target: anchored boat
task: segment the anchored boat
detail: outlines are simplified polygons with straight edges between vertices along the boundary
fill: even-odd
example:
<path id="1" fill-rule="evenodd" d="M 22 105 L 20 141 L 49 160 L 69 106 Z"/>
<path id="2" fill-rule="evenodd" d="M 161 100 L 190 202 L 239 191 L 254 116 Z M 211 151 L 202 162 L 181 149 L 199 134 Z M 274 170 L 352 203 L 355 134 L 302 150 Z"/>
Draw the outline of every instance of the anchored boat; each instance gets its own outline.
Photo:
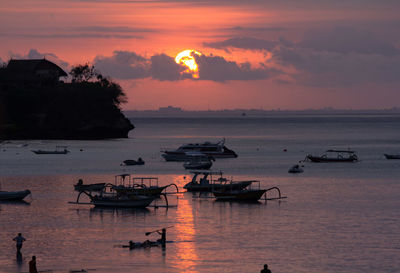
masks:
<path id="1" fill-rule="evenodd" d="M 66 154 L 70 152 L 67 150 L 67 146 L 56 146 L 56 149 L 54 150 L 32 150 L 33 153 L 38 154 Z"/>
<path id="2" fill-rule="evenodd" d="M 250 185 L 252 181 L 240 181 L 234 182 L 227 179 L 223 177 L 222 172 L 202 171 L 192 171 L 193 176 L 191 182 L 187 183 L 184 187 L 188 192 L 210 192 L 214 189 L 217 190 L 225 188 L 242 189 Z M 227 185 L 226 183 L 227 181 L 232 182 L 231 184 Z M 215 176 L 219 176 L 216 180 Z M 220 183 L 224 181 L 225 183 Z"/>
<path id="3" fill-rule="evenodd" d="M 175 150 L 167 150 L 163 151 L 162 157 L 167 161 L 186 161 L 188 156 L 187 155 L 188 152 L 196 152 L 201 153 L 214 158 L 236 158 L 237 154 L 233 151 L 229 149 L 225 146 L 225 138 L 217 143 L 206 142 L 202 143 L 186 144 L 181 146 Z"/>
<path id="4" fill-rule="evenodd" d="M 384 154 L 384 155 L 386 158 L 387 159 L 400 159 L 400 154 Z"/>
<path id="5" fill-rule="evenodd" d="M 30 194 L 32 192 L 29 190 L 25 190 L 23 191 L 0 191 L 0 201 L 19 201 L 23 200 L 26 196 Z"/>
<path id="6" fill-rule="evenodd" d="M 323 162 L 321 163 L 328 162 L 356 162 L 358 161 L 358 157 L 355 152 L 356 151 L 346 150 L 327 150 L 323 155 L 319 156 L 315 156 L 310 154 L 306 156 L 306 160 L 309 160 L 313 162 Z"/>

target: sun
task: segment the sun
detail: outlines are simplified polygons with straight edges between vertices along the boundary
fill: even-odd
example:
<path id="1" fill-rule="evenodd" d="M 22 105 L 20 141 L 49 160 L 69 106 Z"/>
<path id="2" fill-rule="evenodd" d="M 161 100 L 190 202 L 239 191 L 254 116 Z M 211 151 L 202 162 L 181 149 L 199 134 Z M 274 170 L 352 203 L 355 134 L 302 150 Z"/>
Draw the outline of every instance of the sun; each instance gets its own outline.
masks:
<path id="1" fill-rule="evenodd" d="M 198 51 L 192 50 L 188 49 L 190 50 L 185 50 L 177 54 L 175 58 L 176 63 L 179 64 L 186 66 L 188 68 L 183 72 L 192 74 L 193 79 L 194 78 L 199 78 L 199 75 L 198 66 L 193 55 L 194 54 L 195 54 L 199 56 L 203 55 Z"/>

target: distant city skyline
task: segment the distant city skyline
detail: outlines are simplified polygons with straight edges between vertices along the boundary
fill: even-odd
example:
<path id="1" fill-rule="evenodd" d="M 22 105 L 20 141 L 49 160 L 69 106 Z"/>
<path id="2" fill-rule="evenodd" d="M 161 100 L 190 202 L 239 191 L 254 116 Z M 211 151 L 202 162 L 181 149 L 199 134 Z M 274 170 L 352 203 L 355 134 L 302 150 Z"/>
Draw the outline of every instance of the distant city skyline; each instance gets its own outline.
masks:
<path id="1" fill-rule="evenodd" d="M 170 105 L 189 110 L 228 109 L 289 109 L 294 110 L 329 107 L 341 109 L 380 109 L 398 107 L 400 99 L 400 2 L 389 0 L 349 0 L 344 2 L 331 0 L 246 1 L 208 0 L 201 1 L 189 0 L 170 1 L 86 0 L 22 0 L 18 1 L 0 0 L 0 62 L 6 62 L 11 58 L 45 58 L 57 63 L 67 71 L 74 65 L 90 62 L 104 75 L 111 77 L 121 84 L 128 96 L 128 103 L 123 106 L 124 110 L 136 110 L 156 109 Z"/>

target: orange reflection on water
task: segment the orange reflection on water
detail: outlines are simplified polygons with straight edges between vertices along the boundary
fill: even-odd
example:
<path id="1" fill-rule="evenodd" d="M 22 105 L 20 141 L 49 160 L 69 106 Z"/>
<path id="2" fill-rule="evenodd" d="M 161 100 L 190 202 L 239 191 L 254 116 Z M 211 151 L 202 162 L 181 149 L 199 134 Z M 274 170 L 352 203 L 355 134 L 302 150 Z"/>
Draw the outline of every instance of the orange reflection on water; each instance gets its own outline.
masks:
<path id="1" fill-rule="evenodd" d="M 177 241 L 179 242 L 177 250 L 177 267 L 183 272 L 199 272 L 193 268 L 198 261 L 198 257 L 196 252 L 194 240 L 195 230 L 194 226 L 192 206 L 187 199 L 179 199 L 179 206 L 177 212 L 177 223 L 175 227 L 177 231 Z"/>

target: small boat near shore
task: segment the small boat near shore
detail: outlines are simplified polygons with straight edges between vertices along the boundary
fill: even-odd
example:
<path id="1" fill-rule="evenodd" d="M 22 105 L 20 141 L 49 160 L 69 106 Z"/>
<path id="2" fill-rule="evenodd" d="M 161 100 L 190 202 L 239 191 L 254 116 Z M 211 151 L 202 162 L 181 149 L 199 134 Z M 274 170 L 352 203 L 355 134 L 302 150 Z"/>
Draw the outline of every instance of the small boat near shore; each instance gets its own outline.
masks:
<path id="1" fill-rule="evenodd" d="M 81 179 L 79 179 L 78 183 L 74 185 L 74 190 L 77 191 L 101 191 L 105 188 L 106 184 L 107 183 L 101 183 L 87 184 L 83 184 L 83 180 Z"/>
<path id="2" fill-rule="evenodd" d="M 384 154 L 385 158 L 388 159 L 400 159 L 400 154 Z"/>
<path id="3" fill-rule="evenodd" d="M 297 164 L 293 166 L 288 170 L 288 173 L 302 173 L 305 171 L 300 167 L 301 166 Z"/>
<path id="4" fill-rule="evenodd" d="M 32 150 L 33 153 L 38 154 L 66 154 L 70 152 L 70 151 L 67 150 L 67 146 L 56 146 L 56 149 L 54 150 Z"/>
<path id="5" fill-rule="evenodd" d="M 335 162 L 356 162 L 358 161 L 358 157 L 355 152 L 356 151 L 346 150 L 327 150 L 324 154 L 320 156 L 316 156 L 309 154 L 307 155 L 305 160 L 308 160 L 312 162 L 324 163 Z"/>
<path id="6" fill-rule="evenodd" d="M 27 195 L 31 194 L 31 191 L 29 190 L 26 190 L 22 191 L 0 191 L 0 201 L 22 201 Z"/>
<path id="7" fill-rule="evenodd" d="M 199 171 L 193 171 L 191 172 L 193 175 L 192 180 L 183 187 L 185 189 L 189 192 L 211 192 L 214 190 L 218 190 L 226 188 L 242 189 L 250 185 L 253 181 L 235 181 L 237 182 L 230 181 L 228 182 L 233 182 L 228 185 L 227 184 L 228 179 L 227 179 L 222 176 L 223 172 Z M 217 175 L 220 177 L 216 179 L 212 177 Z"/>
<path id="8" fill-rule="evenodd" d="M 180 161 L 182 162 L 188 159 L 187 152 L 196 152 L 204 154 L 213 158 L 236 158 L 237 154 L 233 151 L 229 149 L 225 146 L 225 139 L 224 139 L 216 143 L 207 142 L 201 143 L 193 143 L 182 145 L 178 149 L 174 150 L 166 150 L 162 151 L 162 157 L 167 161 Z"/>
<path id="9" fill-rule="evenodd" d="M 123 163 L 125 166 L 140 165 L 144 165 L 145 163 L 141 157 L 139 157 L 138 160 L 128 159 L 129 160 L 124 160 Z"/>

